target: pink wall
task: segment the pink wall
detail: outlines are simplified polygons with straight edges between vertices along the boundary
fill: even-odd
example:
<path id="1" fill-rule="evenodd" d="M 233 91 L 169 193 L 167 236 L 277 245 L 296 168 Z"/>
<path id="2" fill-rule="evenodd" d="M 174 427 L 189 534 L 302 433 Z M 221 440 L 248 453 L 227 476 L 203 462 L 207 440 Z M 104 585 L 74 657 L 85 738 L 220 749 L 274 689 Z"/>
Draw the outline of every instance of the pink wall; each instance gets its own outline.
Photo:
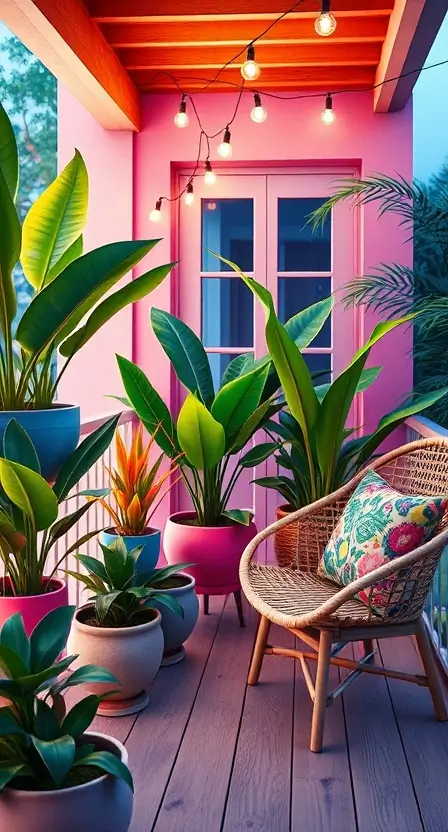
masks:
<path id="1" fill-rule="evenodd" d="M 289 164 L 353 164 L 362 175 L 379 171 L 393 176 L 398 172 L 407 178 L 412 178 L 412 106 L 397 114 L 373 115 L 371 92 L 335 97 L 336 123 L 330 127 L 320 121 L 324 98 L 285 102 L 264 98 L 269 117 L 263 125 L 256 125 L 248 118 L 253 98 L 247 96 L 232 127 L 233 165 L 262 166 L 273 162 Z M 179 103 L 178 95 L 148 96 L 143 97 L 142 131 L 134 139 L 135 233 L 139 236 L 161 235 L 164 239 L 156 249 L 161 263 L 176 255 L 177 205 L 163 204 L 163 219 L 158 225 L 148 222 L 148 215 L 160 195 L 169 195 L 176 177 L 176 168 L 193 166 L 197 155 L 198 128 L 192 111 L 189 126 L 181 130 L 174 126 L 173 117 Z M 385 369 L 371 391 L 365 397 L 365 429 L 373 427 L 386 409 L 392 409 L 402 395 L 412 389 L 412 368 L 406 354 L 411 345 L 411 334 L 402 330 L 389 336 L 375 350 L 370 364 L 384 364 Z M 168 402 L 174 393 L 167 360 L 150 330 L 147 316 L 151 304 L 175 311 L 177 273 L 175 269 L 171 277 L 149 298 L 139 303 L 135 317 L 136 329 L 135 358 L 150 376 Z M 404 243 L 405 237 L 391 216 L 379 221 L 375 209 L 371 207 L 362 212 L 357 256 L 361 272 L 365 273 L 383 261 L 411 264 L 412 246 Z M 222 128 L 234 108 L 236 100 L 234 95 L 203 94 L 195 98 L 204 127 L 211 134 Z M 363 323 L 366 334 L 370 333 L 374 320 L 370 313 Z M 216 161 L 219 138 L 212 142 L 211 161 Z"/>
<path id="2" fill-rule="evenodd" d="M 100 126 L 88 112 L 60 83 L 58 87 L 59 124 L 58 145 L 59 167 L 63 168 L 71 158 L 76 147 L 82 153 L 88 169 L 90 188 L 88 221 L 85 236 L 85 251 L 110 242 L 133 238 L 133 135 L 131 131 L 109 131 Z M 115 359 L 116 351 L 131 358 L 133 341 L 132 312 L 130 307 L 123 310 L 92 339 L 73 360 L 62 381 L 59 394 L 59 400 L 80 404 L 83 418 L 94 417 L 117 411 L 118 405 L 111 399 L 105 398 L 105 394 L 121 394 L 121 385 Z"/>

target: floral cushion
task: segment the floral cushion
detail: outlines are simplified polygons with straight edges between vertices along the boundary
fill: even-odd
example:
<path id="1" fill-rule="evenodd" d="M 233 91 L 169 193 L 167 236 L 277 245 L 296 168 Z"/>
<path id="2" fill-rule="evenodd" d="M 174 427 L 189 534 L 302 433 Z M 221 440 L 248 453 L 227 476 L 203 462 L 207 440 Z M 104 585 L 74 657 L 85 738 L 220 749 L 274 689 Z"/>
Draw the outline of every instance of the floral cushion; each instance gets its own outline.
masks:
<path id="1" fill-rule="evenodd" d="M 431 538 L 446 510 L 448 502 L 448 497 L 406 496 L 395 490 L 375 472 L 369 472 L 361 481 L 349 501 L 327 545 L 318 568 L 319 575 L 343 586 L 347 585 L 393 559 L 410 552 Z M 389 597 L 392 581 L 389 579 L 358 593 L 358 599 L 371 607 L 372 611 L 382 615 L 386 606 L 390 604 Z"/>

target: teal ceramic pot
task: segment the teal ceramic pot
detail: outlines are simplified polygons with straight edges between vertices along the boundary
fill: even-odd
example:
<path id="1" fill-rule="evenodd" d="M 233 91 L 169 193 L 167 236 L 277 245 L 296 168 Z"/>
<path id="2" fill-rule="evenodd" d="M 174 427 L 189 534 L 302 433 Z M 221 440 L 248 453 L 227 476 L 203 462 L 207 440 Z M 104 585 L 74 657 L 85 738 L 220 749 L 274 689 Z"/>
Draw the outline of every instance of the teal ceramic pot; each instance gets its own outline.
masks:
<path id="1" fill-rule="evenodd" d="M 80 435 L 80 408 L 75 405 L 56 404 L 50 408 L 43 410 L 0 411 L 0 445 L 1 447 L 4 432 L 9 421 L 13 418 L 26 430 L 33 443 L 40 461 L 42 476 L 50 482 L 54 482 L 59 471 L 67 459 L 77 447 Z"/>
<path id="2" fill-rule="evenodd" d="M 161 533 L 159 529 L 148 528 L 145 535 L 121 536 L 128 552 L 140 546 L 144 547 L 143 548 L 137 563 L 137 568 L 140 573 L 148 572 L 152 570 L 156 567 L 160 551 L 160 545 Z M 102 544 L 107 546 L 120 537 L 112 527 L 101 532 L 99 540 Z"/>
<path id="3" fill-rule="evenodd" d="M 182 617 L 164 604 L 156 600 L 151 599 L 151 605 L 160 611 L 162 618 L 161 625 L 164 637 L 164 656 L 162 662 L 162 666 L 172 665 L 182 660 L 186 656 L 183 644 L 190 636 L 197 622 L 199 609 L 198 598 L 195 591 L 195 579 L 183 571 L 173 575 L 170 582 L 175 583 L 177 578 L 183 579 L 182 585 L 168 588 L 156 588 L 162 594 L 170 594 L 182 607 L 184 615 Z"/>

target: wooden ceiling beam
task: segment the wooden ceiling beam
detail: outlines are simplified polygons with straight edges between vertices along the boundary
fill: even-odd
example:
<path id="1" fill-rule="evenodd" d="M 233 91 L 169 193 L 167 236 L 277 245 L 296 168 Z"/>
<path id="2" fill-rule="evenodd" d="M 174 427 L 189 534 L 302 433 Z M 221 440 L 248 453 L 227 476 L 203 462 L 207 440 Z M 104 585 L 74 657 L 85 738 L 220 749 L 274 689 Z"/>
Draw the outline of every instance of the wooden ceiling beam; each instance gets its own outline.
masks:
<path id="1" fill-rule="evenodd" d="M 82 0 L 1 0 L 1 17 L 8 27 L 81 102 L 104 127 L 114 129 L 127 129 L 138 130 L 140 123 L 140 96 L 138 91 L 99 29 L 91 19 Z"/>
<path id="2" fill-rule="evenodd" d="M 175 20 L 169 23 L 164 22 L 117 24 L 102 24 L 101 28 L 107 41 L 115 48 L 178 46 L 184 45 L 193 47 L 205 45 L 224 44 L 231 46 L 240 46 L 249 43 L 255 32 L 265 29 L 266 22 L 260 19 L 248 21 L 228 19 L 217 26 L 215 21 L 197 21 L 179 22 Z M 331 44 L 383 42 L 387 32 L 388 18 L 383 15 L 369 18 L 363 18 L 361 22 L 355 17 L 344 17 L 339 20 L 337 29 L 331 40 Z M 265 37 L 258 41 L 259 45 L 267 43 L 317 43 L 314 28 L 309 19 L 292 19 L 287 18 L 279 22 Z"/>

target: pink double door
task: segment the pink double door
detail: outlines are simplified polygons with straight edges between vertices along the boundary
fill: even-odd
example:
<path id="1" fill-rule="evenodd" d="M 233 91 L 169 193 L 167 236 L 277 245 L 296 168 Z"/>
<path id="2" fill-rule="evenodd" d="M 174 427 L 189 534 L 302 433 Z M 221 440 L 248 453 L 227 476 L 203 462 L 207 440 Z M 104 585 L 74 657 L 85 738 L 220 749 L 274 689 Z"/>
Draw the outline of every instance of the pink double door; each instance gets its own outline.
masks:
<path id="1" fill-rule="evenodd" d="M 180 204 L 178 314 L 201 338 L 208 355 L 216 390 L 229 362 L 238 355 L 251 352 L 256 359 L 266 354 L 264 312 L 240 278 L 210 252 L 216 252 L 236 263 L 246 273 L 268 288 L 274 297 L 278 314 L 283 323 L 299 311 L 335 292 L 335 306 L 331 317 L 305 353 L 310 370 L 322 372 L 321 383 L 328 381 L 340 372 L 352 357 L 356 338 L 354 313 L 337 302 L 338 290 L 355 275 L 355 237 L 353 212 L 345 205 L 336 206 L 322 231 L 313 233 L 308 217 L 331 193 L 335 178 L 350 175 L 350 171 L 309 172 L 290 170 L 277 172 L 253 173 L 220 171 L 215 185 L 206 185 L 201 176 L 194 180 L 195 202 L 190 206 Z M 241 476 L 230 506 L 254 509 L 259 529 L 275 520 L 275 508 L 281 501 L 275 493 L 250 484 L 253 478 L 275 473 L 275 462 L 270 460 Z M 189 177 L 180 176 L 181 185 L 185 185 Z M 264 441 L 263 434 L 256 436 L 256 441 Z"/>

